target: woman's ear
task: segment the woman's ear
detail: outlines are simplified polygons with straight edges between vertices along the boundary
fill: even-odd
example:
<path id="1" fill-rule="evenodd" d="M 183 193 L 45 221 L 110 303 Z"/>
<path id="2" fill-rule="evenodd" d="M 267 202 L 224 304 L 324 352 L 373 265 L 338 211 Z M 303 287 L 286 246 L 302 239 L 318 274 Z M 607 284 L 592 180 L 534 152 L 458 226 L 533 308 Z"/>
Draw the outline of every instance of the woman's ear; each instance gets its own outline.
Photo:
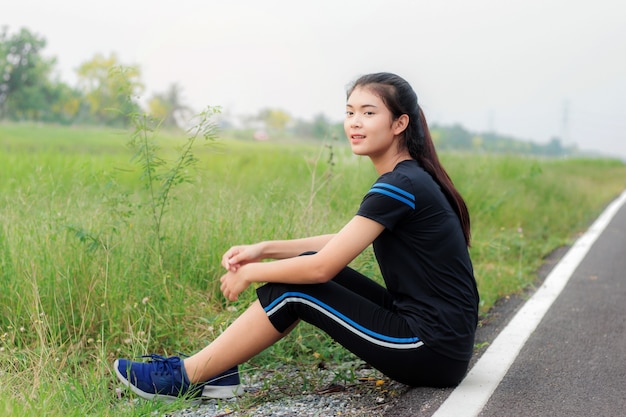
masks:
<path id="1" fill-rule="evenodd" d="M 402 133 L 407 128 L 409 121 L 409 117 L 407 114 L 403 114 L 397 118 L 393 123 L 392 128 L 394 135 L 398 135 Z"/>

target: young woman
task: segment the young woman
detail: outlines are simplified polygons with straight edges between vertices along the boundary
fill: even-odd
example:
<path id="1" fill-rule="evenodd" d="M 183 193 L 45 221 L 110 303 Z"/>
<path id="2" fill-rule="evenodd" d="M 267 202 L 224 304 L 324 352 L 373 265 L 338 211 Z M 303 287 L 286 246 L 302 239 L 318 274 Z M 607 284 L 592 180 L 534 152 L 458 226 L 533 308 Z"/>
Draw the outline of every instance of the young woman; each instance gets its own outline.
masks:
<path id="1" fill-rule="evenodd" d="M 439 161 L 424 117 L 412 87 L 403 79 L 389 72 L 362 76 L 348 89 L 344 129 L 354 153 L 369 157 L 380 176 L 365 195 L 356 214 L 338 233 L 293 240 L 270 241 L 232 247 L 223 255 L 222 264 L 227 271 L 221 278 L 221 292 L 231 301 L 254 282 L 267 283 L 257 289 L 258 299 L 215 340 L 195 355 L 185 358 L 149 355 L 150 362 L 134 362 L 120 358 L 114 365 L 117 377 L 141 397 L 231 397 L 239 392 L 239 379 L 237 366 L 284 337 L 302 320 L 313 324 L 363 360 L 393 379 L 409 385 L 443 387 L 457 385 L 465 375 L 473 348 L 479 299 L 468 249 L 470 242 L 470 220 L 466 205 Z M 371 243 L 386 285 L 382 286 L 346 266 Z M 271 262 L 258 262 L 264 259 L 275 259 Z"/>

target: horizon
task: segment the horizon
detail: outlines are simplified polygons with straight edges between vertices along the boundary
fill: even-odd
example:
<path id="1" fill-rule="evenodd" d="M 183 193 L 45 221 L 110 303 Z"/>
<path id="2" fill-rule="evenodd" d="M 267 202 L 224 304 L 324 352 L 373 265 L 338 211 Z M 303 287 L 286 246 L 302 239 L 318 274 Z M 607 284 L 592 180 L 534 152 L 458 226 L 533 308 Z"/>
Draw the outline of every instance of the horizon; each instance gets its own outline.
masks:
<path id="1" fill-rule="evenodd" d="M 481 0 L 467 4 L 460 0 L 446 0 L 432 4 L 395 0 L 367 5 L 351 0 L 340 3 L 326 0 L 306 5 L 277 0 L 259 2 L 240 0 L 224 4 L 198 1 L 179 2 L 165 1 L 156 6 L 145 1 L 127 2 L 116 0 L 96 5 L 87 12 L 77 0 L 62 0 L 52 3 L 27 0 L 5 6 L 0 22 L 13 33 L 24 27 L 48 41 L 42 55 L 56 57 L 59 78 L 75 86 L 75 68 L 99 54 L 116 53 L 121 64 L 139 66 L 146 89 L 145 97 L 164 91 L 173 83 L 181 85 L 183 101 L 198 111 L 209 105 L 222 107 L 229 115 L 256 114 L 262 108 L 279 109 L 298 119 L 310 120 L 317 114 L 324 114 L 331 122 L 343 119 L 346 85 L 363 73 L 382 71 L 395 72 L 413 85 L 430 124 L 460 125 L 472 132 L 492 132 L 542 144 L 559 137 L 564 146 L 576 145 L 579 149 L 626 158 L 626 55 L 626 29 L 616 9 L 622 6 L 615 0 L 600 0 L 591 7 L 584 1 L 539 0 L 502 4 L 494 0 Z"/>

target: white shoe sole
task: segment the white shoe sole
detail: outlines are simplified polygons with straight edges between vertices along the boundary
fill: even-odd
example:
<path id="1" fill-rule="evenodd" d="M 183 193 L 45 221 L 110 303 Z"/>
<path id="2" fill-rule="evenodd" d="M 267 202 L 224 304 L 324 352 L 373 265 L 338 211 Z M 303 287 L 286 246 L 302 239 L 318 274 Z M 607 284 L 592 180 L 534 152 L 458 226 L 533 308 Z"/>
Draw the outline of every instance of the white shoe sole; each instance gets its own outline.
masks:
<path id="1" fill-rule="evenodd" d="M 236 397 L 244 393 L 241 385 L 218 386 L 214 385 L 205 385 L 202 392 L 201 397 L 203 399 L 224 399 Z"/>

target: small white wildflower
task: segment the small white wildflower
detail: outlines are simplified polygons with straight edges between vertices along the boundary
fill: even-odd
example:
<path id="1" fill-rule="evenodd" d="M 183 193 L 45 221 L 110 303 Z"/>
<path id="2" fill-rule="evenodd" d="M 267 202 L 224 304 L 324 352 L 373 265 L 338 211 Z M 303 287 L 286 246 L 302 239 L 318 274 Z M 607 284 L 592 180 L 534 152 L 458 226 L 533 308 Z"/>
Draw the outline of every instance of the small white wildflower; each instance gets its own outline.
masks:
<path id="1" fill-rule="evenodd" d="M 90 344 L 94 342 L 94 339 L 92 338 L 88 338 L 87 343 Z"/>
<path id="2" fill-rule="evenodd" d="M 20 332 L 24 332 L 26 330 L 25 327 L 21 326 L 19 329 Z"/>
<path id="3" fill-rule="evenodd" d="M 235 312 L 237 311 L 237 307 L 233 306 L 229 306 L 228 308 L 227 306 L 227 311 L 231 312 Z"/>
<path id="4" fill-rule="evenodd" d="M 130 344 L 132 343 L 132 339 L 131 338 L 127 338 L 122 341 L 126 344 Z"/>
<path id="5" fill-rule="evenodd" d="M 146 305 L 149 301 L 149 297 L 144 297 L 142 300 L 142 304 Z"/>

